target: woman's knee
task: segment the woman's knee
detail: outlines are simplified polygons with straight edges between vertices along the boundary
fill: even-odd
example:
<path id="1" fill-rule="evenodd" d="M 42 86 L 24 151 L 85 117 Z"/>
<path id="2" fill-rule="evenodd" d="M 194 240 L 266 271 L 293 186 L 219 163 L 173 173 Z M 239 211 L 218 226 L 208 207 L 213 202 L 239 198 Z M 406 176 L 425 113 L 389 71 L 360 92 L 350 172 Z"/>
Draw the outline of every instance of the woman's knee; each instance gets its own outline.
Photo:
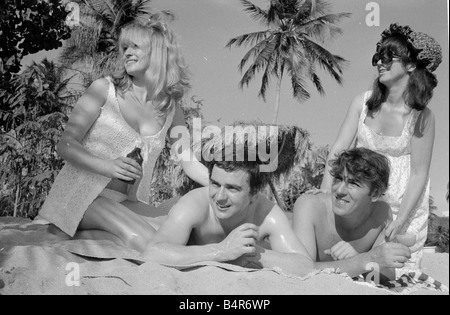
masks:
<path id="1" fill-rule="evenodd" d="M 103 197 L 98 197 L 91 205 L 86 212 L 84 217 L 79 227 L 79 230 L 101 230 L 112 234 L 120 239 L 124 246 L 140 251 L 144 250 L 156 231 L 154 227 L 149 224 L 140 216 L 121 204 Z"/>

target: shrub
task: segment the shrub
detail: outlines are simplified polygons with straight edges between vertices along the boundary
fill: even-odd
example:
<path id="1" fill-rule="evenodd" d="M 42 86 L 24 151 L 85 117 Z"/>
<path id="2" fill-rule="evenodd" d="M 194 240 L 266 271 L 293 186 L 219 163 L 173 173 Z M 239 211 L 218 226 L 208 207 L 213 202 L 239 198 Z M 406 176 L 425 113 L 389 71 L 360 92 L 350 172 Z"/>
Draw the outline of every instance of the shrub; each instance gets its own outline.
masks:
<path id="1" fill-rule="evenodd" d="M 428 237 L 425 246 L 436 246 L 436 251 L 443 253 L 449 253 L 449 218 L 440 217 L 432 213 L 429 220 Z"/>

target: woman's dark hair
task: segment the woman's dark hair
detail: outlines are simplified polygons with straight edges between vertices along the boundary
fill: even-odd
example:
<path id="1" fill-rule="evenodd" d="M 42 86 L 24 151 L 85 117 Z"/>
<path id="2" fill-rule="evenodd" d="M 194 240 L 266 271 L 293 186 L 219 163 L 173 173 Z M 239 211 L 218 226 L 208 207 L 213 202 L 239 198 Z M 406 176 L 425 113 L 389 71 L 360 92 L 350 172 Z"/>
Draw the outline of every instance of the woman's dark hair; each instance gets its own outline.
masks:
<path id="1" fill-rule="evenodd" d="M 437 86 L 438 82 L 436 76 L 429 71 L 425 62 L 417 60 L 418 51 L 412 46 L 404 36 L 395 34 L 384 39 L 381 44 L 377 49 L 377 53 L 399 56 L 402 62 L 405 66 L 410 63 L 415 64 L 415 69 L 410 74 L 407 87 L 403 95 L 405 102 L 409 107 L 420 111 L 425 109 L 433 95 L 433 89 Z M 366 104 L 371 111 L 377 111 L 386 100 L 388 95 L 386 86 L 379 82 L 378 77 L 373 84 L 373 92 Z"/>

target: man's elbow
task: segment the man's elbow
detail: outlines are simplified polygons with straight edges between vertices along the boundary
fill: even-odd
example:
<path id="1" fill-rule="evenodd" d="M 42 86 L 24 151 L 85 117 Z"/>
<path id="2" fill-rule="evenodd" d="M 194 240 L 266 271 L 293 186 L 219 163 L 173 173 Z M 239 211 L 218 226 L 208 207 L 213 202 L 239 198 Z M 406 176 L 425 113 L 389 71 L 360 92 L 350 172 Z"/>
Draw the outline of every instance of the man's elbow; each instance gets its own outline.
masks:
<path id="1" fill-rule="evenodd" d="M 64 159 L 65 159 L 67 151 L 70 146 L 70 140 L 66 137 L 62 136 L 58 142 L 56 146 L 56 151 L 59 156 Z"/>

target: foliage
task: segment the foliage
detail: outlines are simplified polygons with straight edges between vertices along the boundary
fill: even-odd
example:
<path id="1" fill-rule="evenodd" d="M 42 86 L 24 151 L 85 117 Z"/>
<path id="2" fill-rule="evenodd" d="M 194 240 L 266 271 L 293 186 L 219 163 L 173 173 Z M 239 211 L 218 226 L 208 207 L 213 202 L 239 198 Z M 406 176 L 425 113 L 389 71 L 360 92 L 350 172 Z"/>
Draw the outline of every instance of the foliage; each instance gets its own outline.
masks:
<path id="1" fill-rule="evenodd" d="M 0 165 L 1 190 L 0 199 L 0 205 L 4 215 L 17 215 L 31 218 L 35 216 L 62 165 L 62 161 L 56 153 L 56 145 L 60 137 L 69 112 L 78 95 L 67 87 L 70 77 L 66 78 L 64 69 L 45 59 L 39 64 L 34 64 L 10 81 L 7 88 L 0 89 L 0 102 L 2 106 L 0 113 L 1 128 Z"/>
<path id="2" fill-rule="evenodd" d="M 172 157 L 169 142 L 166 142 L 166 146 L 163 150 L 156 163 L 152 182 L 150 195 L 151 201 L 156 207 L 162 202 L 177 196 L 181 196 L 193 189 L 200 187 L 201 186 L 189 178 L 184 172 L 180 164 L 176 162 Z M 203 105 L 203 100 L 198 99 L 193 95 L 190 100 L 183 100 L 182 107 L 187 125 L 191 135 L 193 130 L 193 118 L 204 118 L 201 112 Z"/>
<path id="3" fill-rule="evenodd" d="M 428 233 L 428 237 L 425 246 L 436 246 L 438 252 L 445 253 L 449 253 L 449 217 L 440 217 L 434 214 L 430 214 L 429 220 Z"/>
<path id="4" fill-rule="evenodd" d="M 61 63 L 67 67 L 80 71 L 85 87 L 89 86 L 93 81 L 110 73 L 116 70 L 118 64 L 117 59 L 119 55 L 117 42 L 119 37 L 121 28 L 136 19 L 148 18 L 153 11 L 150 6 L 151 0 L 72 0 L 80 7 L 80 24 L 74 28 L 71 38 L 65 43 L 60 58 Z M 172 16 L 170 12 L 163 11 L 168 16 Z"/>
<path id="5" fill-rule="evenodd" d="M 287 211 L 293 211 L 293 206 L 298 198 L 307 191 L 314 189 L 319 189 L 323 178 L 327 158 L 329 151 L 328 145 L 314 149 L 309 149 L 304 159 L 297 162 L 292 171 L 288 174 L 283 176 L 281 180 L 277 183 L 275 185 L 285 205 Z"/>
<path id="6" fill-rule="evenodd" d="M 317 72 L 318 66 L 327 72 L 341 85 L 342 79 L 342 69 L 346 62 L 342 57 L 333 54 L 319 44 L 342 33 L 341 29 L 336 26 L 339 21 L 350 16 L 349 13 L 330 14 L 329 6 L 324 0 L 275 0 L 270 2 L 270 7 L 266 10 L 254 5 L 250 0 L 241 0 L 246 12 L 267 29 L 260 31 L 242 35 L 231 39 L 226 46 L 231 47 L 251 46 L 239 65 L 239 69 L 242 73 L 247 64 L 252 60 L 251 64 L 245 72 L 239 84 L 241 88 L 249 85 L 250 81 L 254 79 L 256 73 L 262 71 L 263 75 L 259 96 L 266 101 L 266 93 L 271 77 L 275 77 L 277 81 L 277 100 L 274 118 L 274 123 L 277 123 L 281 82 L 285 73 L 289 74 L 294 98 L 301 102 L 310 98 L 310 94 L 307 90 L 306 80 L 310 80 L 322 96 L 325 92 Z"/>
<path id="7" fill-rule="evenodd" d="M 51 50 L 62 46 L 62 41 L 70 37 L 70 30 L 65 22 L 68 12 L 62 4 L 60 0 L 3 0 L 0 9 L 0 74 L 7 82 L 11 77 L 11 73 L 18 73 L 20 69 L 20 63 L 23 56 L 35 53 L 42 50 Z"/>

